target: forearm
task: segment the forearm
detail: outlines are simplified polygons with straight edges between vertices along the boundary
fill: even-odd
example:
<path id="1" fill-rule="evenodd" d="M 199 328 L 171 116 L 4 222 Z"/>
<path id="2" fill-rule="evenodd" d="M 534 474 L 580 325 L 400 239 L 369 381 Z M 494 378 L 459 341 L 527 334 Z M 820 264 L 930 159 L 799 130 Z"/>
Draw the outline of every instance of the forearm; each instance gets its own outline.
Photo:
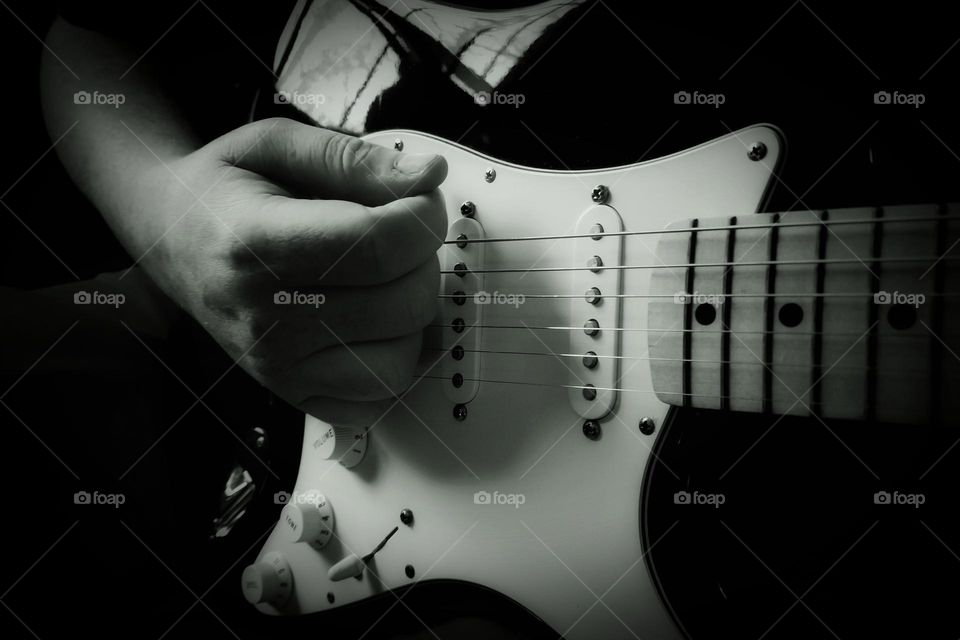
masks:
<path id="1" fill-rule="evenodd" d="M 41 66 L 41 90 L 44 115 L 52 139 L 57 141 L 56 150 L 72 179 L 101 212 L 127 249 L 137 258 L 156 242 L 175 220 L 164 220 L 160 210 L 147 204 L 163 197 L 162 190 L 172 177 L 166 168 L 170 162 L 196 149 L 199 143 L 155 76 L 151 74 L 147 58 L 137 61 L 143 52 L 134 50 L 115 40 L 58 19 L 49 32 Z M 90 101 L 78 102 L 75 97 L 80 91 L 90 95 Z"/>

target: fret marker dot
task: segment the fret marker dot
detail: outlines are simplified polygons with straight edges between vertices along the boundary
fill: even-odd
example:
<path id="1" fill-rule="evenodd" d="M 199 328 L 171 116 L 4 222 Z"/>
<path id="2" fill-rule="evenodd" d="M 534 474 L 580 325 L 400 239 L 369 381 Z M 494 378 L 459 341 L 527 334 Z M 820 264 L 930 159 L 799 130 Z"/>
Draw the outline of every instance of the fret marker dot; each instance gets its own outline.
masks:
<path id="1" fill-rule="evenodd" d="M 796 327 L 803 321 L 803 309 L 797 303 L 786 303 L 780 309 L 778 315 L 780 322 L 787 327 Z"/>
<path id="2" fill-rule="evenodd" d="M 698 305 L 694 313 L 696 319 L 699 324 L 706 326 L 711 324 L 716 318 L 717 313 L 715 307 L 712 305 L 707 303 L 703 303 Z"/>
<path id="3" fill-rule="evenodd" d="M 910 305 L 904 304 L 894 304 L 887 313 L 887 319 L 891 327 L 898 330 L 906 330 L 915 324 L 917 316 L 916 308 Z"/>

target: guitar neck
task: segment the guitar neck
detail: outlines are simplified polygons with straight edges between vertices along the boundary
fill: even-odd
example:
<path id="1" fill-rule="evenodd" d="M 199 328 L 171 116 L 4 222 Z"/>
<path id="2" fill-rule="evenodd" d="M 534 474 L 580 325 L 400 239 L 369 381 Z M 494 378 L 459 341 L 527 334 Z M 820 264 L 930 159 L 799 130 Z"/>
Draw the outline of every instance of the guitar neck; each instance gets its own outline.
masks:
<path id="1" fill-rule="evenodd" d="M 956 423 L 960 402 L 953 390 L 960 375 L 960 343 L 957 324 L 960 287 L 952 245 L 960 239 L 960 206 L 930 205 L 792 212 L 679 222 L 668 228 L 655 250 L 661 266 L 651 278 L 651 300 L 648 306 L 648 346 L 655 392 L 662 401 L 678 406 L 872 420 L 900 423 Z"/>

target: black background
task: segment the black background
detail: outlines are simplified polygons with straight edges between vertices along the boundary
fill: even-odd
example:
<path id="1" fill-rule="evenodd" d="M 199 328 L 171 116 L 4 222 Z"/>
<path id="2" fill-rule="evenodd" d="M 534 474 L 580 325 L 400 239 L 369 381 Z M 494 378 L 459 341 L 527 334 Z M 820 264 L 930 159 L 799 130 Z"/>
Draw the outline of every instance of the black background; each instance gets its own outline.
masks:
<path id="1" fill-rule="evenodd" d="M 478 117 L 481 123 L 463 142 L 507 159 L 557 168 L 613 165 L 656 157 L 764 120 L 781 126 L 789 142 L 787 160 L 771 210 L 960 200 L 960 129 L 957 124 L 960 25 L 946 4 L 768 3 L 753 8 L 666 2 L 657 6 L 595 5 L 523 81 L 503 87 L 528 94 L 524 109 L 476 111 L 474 105 L 410 93 L 391 95 L 369 126 L 425 128 L 456 138 Z M 0 576 L 2 637 L 57 638 L 76 633 L 109 637 L 166 638 L 280 635 L 246 607 L 237 588 L 242 558 L 273 517 L 270 508 L 251 515 L 238 534 L 214 545 L 207 541 L 218 488 L 236 458 L 258 474 L 264 495 L 292 486 L 299 452 L 298 416 L 267 404 L 269 396 L 235 369 L 204 400 L 217 414 L 193 403 L 215 380 L 231 365 L 198 329 L 184 322 L 171 341 L 152 345 L 176 374 L 160 364 L 124 329 L 91 326 L 82 318 L 79 332 L 56 346 L 68 363 L 73 348 L 105 364 L 93 375 L 66 365 L 63 370 L 3 371 L 4 407 L 0 407 L 4 556 Z M 877 528 L 804 599 L 817 616 L 801 605 L 773 625 L 796 598 L 712 518 L 689 525 L 654 558 L 665 585 L 694 637 L 805 637 L 958 637 L 960 624 L 951 614 L 960 581 L 960 540 L 949 510 L 957 463 L 952 432 L 881 425 L 835 425 L 845 442 L 887 481 L 907 488 L 932 461 L 946 455 L 924 486 L 935 507 L 900 517 L 851 508 L 856 492 L 882 490 L 835 438 L 810 421 L 787 420 L 722 490 L 741 499 L 723 518 L 799 596 L 876 520 Z M 130 262 L 99 216 L 70 183 L 51 148 L 39 108 L 37 73 L 42 38 L 55 12 L 41 3 L 11 2 L 0 10 L 0 41 L 5 43 L 0 200 L 0 305 L 64 330 L 78 318 L 57 315 L 20 292 L 122 268 Z M 265 70 L 223 25 L 197 9 L 198 19 L 172 31 L 170 49 L 192 40 L 204 49 L 190 64 L 209 71 L 201 81 L 184 72 L 180 89 L 191 101 L 199 129 L 208 137 L 240 124 Z M 769 425 L 768 418 L 678 414 L 663 456 L 704 487 Z M 523 633 L 542 633 L 488 593 L 424 590 L 407 600 L 446 637 L 464 637 L 463 615 L 493 617 Z M 273 59 L 269 34 L 283 24 L 236 7 L 222 15 L 235 32 L 267 61 Z M 75 490 L 124 491 L 129 503 L 115 512 L 75 507 Z M 723 93 L 728 101 L 721 109 L 677 107 L 671 97 L 680 90 Z M 265 468 L 239 444 L 255 426 L 272 426 Z M 418 623 L 396 610 L 367 637 L 422 633 Z M 923 93 L 922 107 L 874 105 L 873 94 L 880 90 Z M 26 329 L 13 321 L 0 335 L 1 354 L 17 347 Z M 183 418 L 121 483 L 115 480 L 183 414 Z M 353 638 L 367 629 L 344 616 L 333 621 Z M 671 482 L 654 480 L 654 491 L 670 495 Z M 674 515 L 666 511 L 650 522 L 654 531 Z M 715 585 L 723 584 L 727 600 L 717 599 Z"/>

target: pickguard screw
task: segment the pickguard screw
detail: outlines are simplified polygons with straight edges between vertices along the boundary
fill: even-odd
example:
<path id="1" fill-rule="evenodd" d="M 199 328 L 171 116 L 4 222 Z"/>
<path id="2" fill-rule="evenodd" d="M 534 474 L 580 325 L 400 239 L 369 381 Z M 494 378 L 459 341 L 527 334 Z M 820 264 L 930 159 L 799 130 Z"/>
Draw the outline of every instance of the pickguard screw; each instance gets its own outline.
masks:
<path id="1" fill-rule="evenodd" d="M 748 151 L 748 158 L 753 161 L 758 161 L 764 158 L 767 152 L 767 146 L 762 142 L 753 142 Z"/>
<path id="2" fill-rule="evenodd" d="M 460 212 L 462 216 L 470 218 L 474 218 L 476 211 L 476 205 L 471 201 L 466 201 L 460 205 Z"/>
<path id="3" fill-rule="evenodd" d="M 484 177 L 487 183 L 492 183 L 496 178 L 496 170 L 492 167 L 488 167 L 485 171 Z"/>
<path id="4" fill-rule="evenodd" d="M 404 508 L 400 514 L 400 519 L 402 523 L 408 526 L 412 524 L 413 520 L 413 512 L 408 508 Z"/>
<path id="5" fill-rule="evenodd" d="M 413 566 L 409 564 L 405 566 L 405 575 L 409 578 L 413 578 L 415 574 L 415 570 Z"/>
<path id="6" fill-rule="evenodd" d="M 397 138 L 394 142 L 394 146 L 395 150 L 400 151 L 402 151 L 404 147 L 404 143 L 401 139 Z"/>
<path id="7" fill-rule="evenodd" d="M 654 433 L 655 429 L 655 422 L 653 418 L 649 417 L 643 417 L 639 422 L 639 429 L 642 434 L 646 435 L 650 435 Z"/>
<path id="8" fill-rule="evenodd" d="M 453 415 L 456 420 L 460 421 L 464 421 L 467 416 L 467 407 L 463 404 L 456 404 L 453 409 Z"/>
<path id="9" fill-rule="evenodd" d="M 608 201 L 610 194 L 609 188 L 604 185 L 598 185 L 592 190 L 591 198 L 595 203 L 602 204 L 606 203 Z"/>
<path id="10" fill-rule="evenodd" d="M 591 440 L 598 440 L 601 434 L 601 428 L 599 423 L 594 420 L 588 420 L 584 422 L 582 429 L 584 435 Z"/>

